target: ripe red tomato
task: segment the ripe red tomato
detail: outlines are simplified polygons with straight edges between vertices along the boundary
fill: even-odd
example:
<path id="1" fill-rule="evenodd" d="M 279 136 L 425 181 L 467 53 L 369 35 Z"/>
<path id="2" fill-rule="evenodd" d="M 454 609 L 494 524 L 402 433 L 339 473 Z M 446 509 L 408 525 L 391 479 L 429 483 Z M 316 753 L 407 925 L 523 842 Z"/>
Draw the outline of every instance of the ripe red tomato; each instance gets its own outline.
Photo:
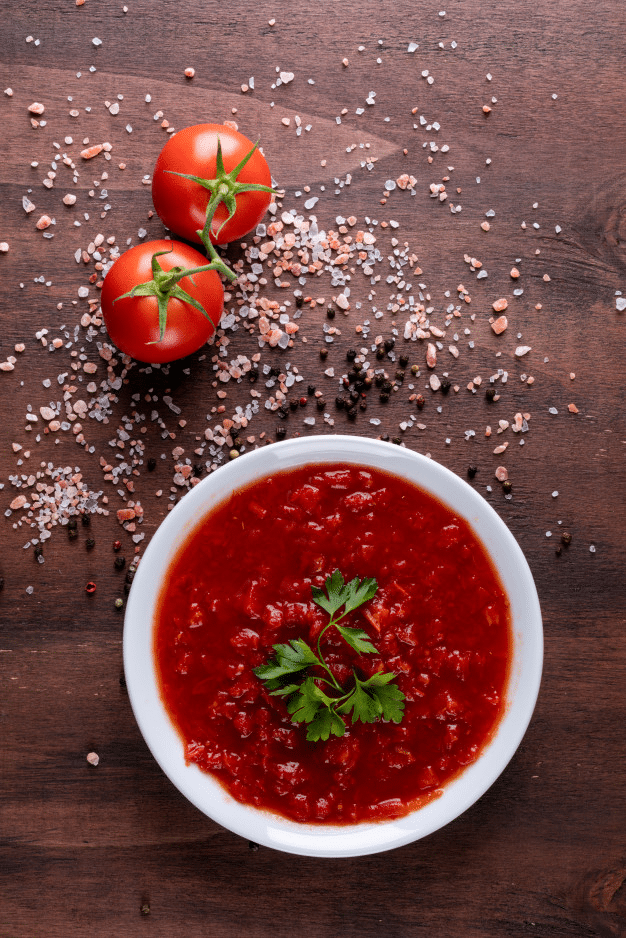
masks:
<path id="1" fill-rule="evenodd" d="M 222 313 L 224 292 L 221 280 L 215 270 L 201 271 L 180 279 L 178 293 L 181 289 L 204 308 L 207 316 L 191 304 L 173 295 L 167 300 L 165 329 L 161 339 L 158 301 L 155 295 L 123 296 L 134 288 L 153 279 L 153 256 L 164 251 L 156 260 L 161 271 L 166 273 L 176 267 L 192 270 L 207 265 L 207 258 L 191 246 L 166 240 L 158 240 L 140 244 L 128 250 L 116 260 L 105 276 L 101 293 L 101 305 L 104 321 L 111 340 L 121 351 L 142 362 L 163 363 L 185 357 L 200 348 L 215 331 Z"/>
<path id="2" fill-rule="evenodd" d="M 256 226 L 264 216 L 271 200 L 271 174 L 266 160 L 258 149 L 254 149 L 249 159 L 233 179 L 229 175 L 253 149 L 254 144 L 242 134 L 226 125 L 212 124 L 200 124 L 183 129 L 169 138 L 157 159 L 153 174 L 152 195 L 155 208 L 166 227 L 190 241 L 203 241 L 198 234 L 205 226 L 209 198 L 216 197 L 219 188 L 225 200 L 218 205 L 213 218 L 210 237 L 212 243 L 224 244 L 242 238 Z M 225 176 L 219 172 L 218 137 L 221 148 Z M 235 213 L 229 218 L 229 202 Z M 197 178 L 183 178 L 175 173 Z M 249 187 L 263 186 L 262 191 Z"/>

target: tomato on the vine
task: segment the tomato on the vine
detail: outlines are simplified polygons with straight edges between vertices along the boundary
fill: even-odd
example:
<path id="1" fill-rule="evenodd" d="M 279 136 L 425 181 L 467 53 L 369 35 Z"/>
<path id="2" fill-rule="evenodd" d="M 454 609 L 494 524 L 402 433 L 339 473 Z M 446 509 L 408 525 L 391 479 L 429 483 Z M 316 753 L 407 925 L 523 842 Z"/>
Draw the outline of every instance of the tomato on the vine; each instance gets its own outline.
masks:
<path id="1" fill-rule="evenodd" d="M 190 241 L 202 242 L 209 251 L 209 244 L 224 244 L 242 238 L 262 220 L 269 206 L 272 194 L 270 170 L 264 156 L 250 140 L 233 128 L 217 124 L 200 124 L 183 129 L 170 137 L 157 158 L 153 174 L 152 195 L 156 211 L 167 228 Z"/>
<path id="2" fill-rule="evenodd" d="M 116 260 L 105 276 L 101 293 L 101 305 L 104 321 L 111 341 L 123 352 L 142 362 L 165 363 L 187 356 L 202 346 L 215 332 L 223 310 L 223 286 L 214 264 L 207 264 L 207 258 L 191 246 L 168 240 L 158 240 L 140 244 L 128 250 Z"/>

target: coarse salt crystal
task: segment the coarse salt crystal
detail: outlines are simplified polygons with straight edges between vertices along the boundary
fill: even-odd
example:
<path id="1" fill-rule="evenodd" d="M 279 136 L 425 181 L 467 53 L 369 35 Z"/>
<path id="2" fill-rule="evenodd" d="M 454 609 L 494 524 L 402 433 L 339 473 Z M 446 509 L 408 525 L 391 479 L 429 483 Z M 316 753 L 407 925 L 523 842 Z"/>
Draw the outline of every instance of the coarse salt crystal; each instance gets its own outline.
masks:
<path id="1" fill-rule="evenodd" d="M 491 327 L 494 333 L 498 335 L 502 333 L 507 329 L 508 325 L 508 319 L 504 316 L 500 316 L 495 321 L 491 323 Z"/>

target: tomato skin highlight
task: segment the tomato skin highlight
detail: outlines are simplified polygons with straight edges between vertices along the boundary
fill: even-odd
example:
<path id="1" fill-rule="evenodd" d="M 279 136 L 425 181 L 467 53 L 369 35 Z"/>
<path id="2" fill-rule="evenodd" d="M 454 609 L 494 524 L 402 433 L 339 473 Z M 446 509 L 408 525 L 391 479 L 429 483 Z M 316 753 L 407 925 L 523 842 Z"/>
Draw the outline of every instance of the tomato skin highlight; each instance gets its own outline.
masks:
<path id="1" fill-rule="evenodd" d="M 224 292 L 220 276 L 213 270 L 193 273 L 193 282 L 188 276 L 179 281 L 184 290 L 202 305 L 210 320 L 190 304 L 173 297 L 169 299 L 167 309 L 167 323 L 163 339 L 159 341 L 159 317 L 157 299 L 153 296 L 122 297 L 136 286 L 152 279 L 152 257 L 157 252 L 168 251 L 157 259 L 164 272 L 178 266 L 190 269 L 205 265 L 208 259 L 193 247 L 169 240 L 157 240 L 136 245 L 120 256 L 106 274 L 101 293 L 101 306 L 104 320 L 110 339 L 122 352 L 142 362 L 158 364 L 170 362 L 188 356 L 201 347 L 214 333 L 222 314 Z"/>
<path id="2" fill-rule="evenodd" d="M 216 175 L 217 140 L 219 136 L 225 170 L 230 173 L 249 152 L 255 144 L 242 134 L 226 125 L 212 124 L 199 124 L 181 130 L 169 138 L 157 159 L 153 173 L 152 196 L 155 209 L 166 227 L 189 241 L 202 242 L 197 232 L 203 229 L 206 219 L 206 210 L 211 192 L 197 182 L 182 178 L 174 173 L 198 176 L 204 179 L 214 179 Z M 243 238 L 263 219 L 271 200 L 270 192 L 248 191 L 236 195 L 236 212 L 227 222 L 228 212 L 224 204 L 218 205 L 213 219 L 211 239 L 213 243 L 225 244 Z M 271 186 L 271 173 L 264 157 L 257 148 L 236 178 L 238 182 Z"/>

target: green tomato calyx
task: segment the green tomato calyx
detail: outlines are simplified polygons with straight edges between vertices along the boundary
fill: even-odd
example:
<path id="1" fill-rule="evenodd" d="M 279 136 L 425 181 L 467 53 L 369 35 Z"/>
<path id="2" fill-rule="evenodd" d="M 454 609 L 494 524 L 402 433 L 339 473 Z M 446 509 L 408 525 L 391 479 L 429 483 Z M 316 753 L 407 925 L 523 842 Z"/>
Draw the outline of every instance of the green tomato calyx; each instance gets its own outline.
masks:
<path id="1" fill-rule="evenodd" d="M 123 298 L 132 298 L 140 296 L 154 296 L 157 301 L 159 320 L 159 339 L 147 344 L 156 344 L 164 339 L 167 322 L 167 309 L 170 298 L 175 298 L 192 306 L 204 315 L 216 329 L 218 324 L 214 322 L 201 304 L 184 290 L 178 283 L 185 278 L 189 278 L 193 284 L 193 275 L 204 271 L 215 270 L 222 272 L 231 279 L 235 279 L 235 275 L 221 260 L 213 249 L 214 258 L 209 264 L 193 268 L 185 268 L 181 266 L 175 266 L 166 271 L 159 265 L 158 257 L 171 253 L 173 248 L 154 253 L 151 262 L 153 279 L 134 286 L 130 291 L 115 298 L 114 303 Z"/>
<path id="2" fill-rule="evenodd" d="M 212 180 L 193 175 L 180 173 L 169 170 L 170 173 L 197 183 L 210 192 L 210 196 L 206 209 L 206 219 L 203 229 L 196 232 L 210 255 L 212 246 L 211 235 L 218 242 L 220 232 L 236 213 L 236 198 L 239 194 L 252 191 L 267 192 L 274 195 L 277 190 L 261 184 L 240 182 L 236 179 L 258 147 L 256 143 L 237 165 L 228 174 L 225 170 L 220 139 L 218 135 L 217 142 L 216 165 L 216 176 Z M 228 216 L 217 229 L 213 229 L 213 220 L 217 207 L 223 203 L 228 212 Z"/>

